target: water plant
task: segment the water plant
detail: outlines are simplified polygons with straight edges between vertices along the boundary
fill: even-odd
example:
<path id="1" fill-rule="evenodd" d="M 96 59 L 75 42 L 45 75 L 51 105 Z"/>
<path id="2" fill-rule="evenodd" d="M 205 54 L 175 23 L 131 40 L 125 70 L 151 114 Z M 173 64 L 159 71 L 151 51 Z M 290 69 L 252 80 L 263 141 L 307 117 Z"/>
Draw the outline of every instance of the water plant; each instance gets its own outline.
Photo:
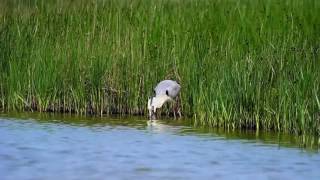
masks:
<path id="1" fill-rule="evenodd" d="M 259 0 L 255 1 L 245 0 L 236 1 L 230 0 L 223 1 L 217 0 L 136 0 L 56 1 L 32 0 L 20 1 L 2 0 L 0 4 L 0 107 L 3 111 L 18 110 L 68 112 L 83 114 L 143 114 L 147 112 L 146 102 L 155 84 L 165 78 L 178 80 L 182 86 L 181 97 L 183 114 L 194 118 L 194 123 L 199 125 L 223 127 L 227 129 L 244 128 L 293 132 L 297 134 L 320 134 L 320 60 L 319 56 L 320 40 L 320 2 L 316 0 Z"/>

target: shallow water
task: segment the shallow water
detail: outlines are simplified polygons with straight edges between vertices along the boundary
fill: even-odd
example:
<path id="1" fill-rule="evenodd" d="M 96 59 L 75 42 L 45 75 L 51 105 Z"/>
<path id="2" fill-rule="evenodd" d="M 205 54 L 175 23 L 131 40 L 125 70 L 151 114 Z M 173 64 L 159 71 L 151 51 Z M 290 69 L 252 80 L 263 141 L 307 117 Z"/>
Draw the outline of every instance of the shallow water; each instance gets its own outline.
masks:
<path id="1" fill-rule="evenodd" d="M 229 132 L 214 130 L 194 128 L 188 125 L 188 121 L 175 121 L 171 120 L 148 123 L 143 117 L 125 118 L 101 118 L 54 115 L 28 114 L 1 114 L 0 119 L 0 179 L 4 180 L 11 179 L 121 179 L 257 179 L 320 179 L 320 156 L 317 145 L 309 145 L 302 149 L 298 143 L 299 138 L 285 135 L 266 133 L 244 132 Z M 312 139 L 312 141 L 318 142 L 320 140 Z"/>

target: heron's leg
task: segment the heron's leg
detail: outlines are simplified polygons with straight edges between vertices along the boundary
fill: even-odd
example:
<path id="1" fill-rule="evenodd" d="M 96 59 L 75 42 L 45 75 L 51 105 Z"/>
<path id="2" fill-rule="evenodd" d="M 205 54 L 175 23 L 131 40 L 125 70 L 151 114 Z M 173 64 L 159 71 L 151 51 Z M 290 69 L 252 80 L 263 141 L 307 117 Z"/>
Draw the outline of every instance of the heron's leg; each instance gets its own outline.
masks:
<path id="1" fill-rule="evenodd" d="M 167 117 L 171 116 L 170 115 L 170 108 L 173 106 L 171 104 L 167 103 L 166 104 L 165 112 Z"/>
<path id="2" fill-rule="evenodd" d="M 180 97 L 178 96 L 176 99 L 176 101 L 174 107 L 174 118 L 176 118 L 176 112 L 178 115 L 180 119 L 181 117 L 180 102 Z"/>
<path id="3" fill-rule="evenodd" d="M 154 107 L 153 105 L 151 111 L 149 115 L 150 115 L 150 120 L 155 120 L 157 117 L 157 113 L 156 115 L 157 112 L 155 108 Z"/>
<path id="4" fill-rule="evenodd" d="M 181 103 L 180 94 L 178 97 L 178 104 L 177 108 L 178 106 L 178 111 L 177 111 L 180 119 L 182 117 L 181 112 Z"/>

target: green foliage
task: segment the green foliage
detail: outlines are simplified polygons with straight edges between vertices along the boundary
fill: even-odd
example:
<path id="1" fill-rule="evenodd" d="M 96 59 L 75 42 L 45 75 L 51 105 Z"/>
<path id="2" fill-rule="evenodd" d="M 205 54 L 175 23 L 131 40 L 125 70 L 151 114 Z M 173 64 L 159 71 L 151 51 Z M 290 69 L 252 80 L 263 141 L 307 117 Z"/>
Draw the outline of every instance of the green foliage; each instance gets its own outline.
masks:
<path id="1" fill-rule="evenodd" d="M 14 1 L 0 1 L 0 108 L 7 110 L 27 110 L 105 114 L 117 113 L 142 114 L 146 113 L 146 103 L 154 85 L 165 77 L 178 80 L 182 86 L 181 98 L 183 115 L 195 117 L 195 123 L 210 126 L 216 126 L 228 129 L 243 128 L 284 131 L 300 134 L 320 134 L 320 49 L 320 2 L 316 0 L 259 0 L 255 1 L 245 0 L 236 1 L 232 0 L 146 0 L 46 1 L 42 0 Z"/>

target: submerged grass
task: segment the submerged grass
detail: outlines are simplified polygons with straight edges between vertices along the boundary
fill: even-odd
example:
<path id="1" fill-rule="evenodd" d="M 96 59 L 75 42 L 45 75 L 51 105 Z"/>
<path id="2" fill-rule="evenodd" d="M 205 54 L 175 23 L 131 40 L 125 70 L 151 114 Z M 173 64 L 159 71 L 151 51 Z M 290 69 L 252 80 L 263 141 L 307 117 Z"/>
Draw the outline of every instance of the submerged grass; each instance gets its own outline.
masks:
<path id="1" fill-rule="evenodd" d="M 255 1 L 245 0 L 236 1 L 232 0 L 106 0 L 87 1 L 1 0 L 0 8 L 0 108 L 7 111 L 16 110 L 71 112 L 82 114 L 109 114 L 114 113 L 145 114 L 147 99 L 156 83 L 165 78 L 178 80 L 182 86 L 181 97 L 183 116 L 193 116 L 196 124 L 223 127 L 227 129 L 244 128 L 283 131 L 299 134 L 320 134 L 320 2 L 316 0 L 259 0 Z"/>

